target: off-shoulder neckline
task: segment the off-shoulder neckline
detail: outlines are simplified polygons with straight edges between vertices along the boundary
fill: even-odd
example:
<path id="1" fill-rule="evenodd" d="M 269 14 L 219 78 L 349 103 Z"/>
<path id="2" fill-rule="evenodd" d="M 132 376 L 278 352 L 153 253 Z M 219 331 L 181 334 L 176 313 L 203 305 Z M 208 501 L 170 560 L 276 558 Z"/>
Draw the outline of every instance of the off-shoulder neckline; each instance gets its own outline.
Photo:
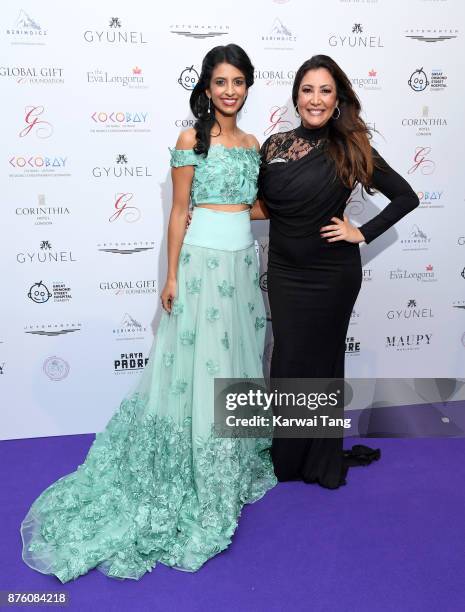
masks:
<path id="1" fill-rule="evenodd" d="M 217 143 L 215 144 L 211 144 L 209 148 L 213 148 L 220 147 L 226 150 L 242 150 L 246 151 L 255 152 L 259 156 L 259 152 L 254 146 L 250 147 L 239 147 L 241 146 L 227 147 L 221 143 Z M 172 150 L 177 151 L 193 151 L 193 148 L 185 149 L 176 149 L 174 146 L 173 148 L 169 147 L 170 151 Z"/>

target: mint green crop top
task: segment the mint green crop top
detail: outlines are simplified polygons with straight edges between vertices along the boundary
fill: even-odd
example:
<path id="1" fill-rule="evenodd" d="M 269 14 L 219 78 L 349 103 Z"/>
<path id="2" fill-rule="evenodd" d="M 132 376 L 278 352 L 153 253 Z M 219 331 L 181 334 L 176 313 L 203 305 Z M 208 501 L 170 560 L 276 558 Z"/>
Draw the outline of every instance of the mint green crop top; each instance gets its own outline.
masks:
<path id="1" fill-rule="evenodd" d="M 257 182 L 260 160 L 259 154 L 255 148 L 236 147 L 228 148 L 220 144 L 210 146 L 208 155 L 198 155 L 191 149 L 181 149 L 169 148 L 171 155 L 170 166 L 175 167 L 194 165 L 194 176 L 191 188 L 191 200 L 193 205 L 202 204 L 247 204 L 252 206 L 256 199 L 257 193 Z"/>

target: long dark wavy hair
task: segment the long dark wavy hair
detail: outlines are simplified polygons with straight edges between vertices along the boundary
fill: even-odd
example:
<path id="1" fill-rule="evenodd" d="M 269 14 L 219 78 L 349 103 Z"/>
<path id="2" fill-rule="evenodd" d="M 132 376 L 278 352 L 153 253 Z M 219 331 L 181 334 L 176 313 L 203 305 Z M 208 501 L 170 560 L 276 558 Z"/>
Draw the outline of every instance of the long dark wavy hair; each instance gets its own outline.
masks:
<path id="1" fill-rule="evenodd" d="M 361 103 L 347 75 L 333 59 L 326 55 L 315 55 L 301 65 L 295 76 L 292 91 L 293 106 L 296 107 L 300 85 L 305 74 L 310 70 L 324 68 L 329 71 L 335 81 L 340 113 L 339 118 L 329 120 L 328 152 L 335 162 L 337 175 L 348 188 L 353 189 L 359 182 L 370 195 L 375 192 L 371 186 L 374 163 L 370 144 L 371 132 L 361 117 Z"/>
<path id="2" fill-rule="evenodd" d="M 216 66 L 221 63 L 227 63 L 232 65 L 242 72 L 248 89 L 254 84 L 254 67 L 246 52 L 239 46 L 235 44 L 228 44 L 228 45 L 215 47 L 209 51 L 203 59 L 201 73 L 199 79 L 192 92 L 190 98 L 190 107 L 193 114 L 197 120 L 194 125 L 196 132 L 196 144 L 193 150 L 198 154 L 208 153 L 211 138 L 210 135 L 211 130 L 215 123 L 219 125 L 215 115 L 215 109 L 212 103 L 208 114 L 209 101 L 206 91 L 210 86 L 213 71 Z"/>

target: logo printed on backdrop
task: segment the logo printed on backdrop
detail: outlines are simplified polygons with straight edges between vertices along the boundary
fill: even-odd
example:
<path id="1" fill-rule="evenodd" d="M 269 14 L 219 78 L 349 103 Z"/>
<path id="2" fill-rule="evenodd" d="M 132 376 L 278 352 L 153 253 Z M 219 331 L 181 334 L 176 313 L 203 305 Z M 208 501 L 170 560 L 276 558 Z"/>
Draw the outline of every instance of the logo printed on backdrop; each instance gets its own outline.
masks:
<path id="1" fill-rule="evenodd" d="M 60 357 L 53 356 L 46 359 L 43 365 L 43 370 L 49 379 L 53 381 L 58 381 L 62 380 L 67 377 L 70 369 L 69 363 Z"/>
<path id="2" fill-rule="evenodd" d="M 459 236 L 457 240 L 457 244 L 460 246 L 465 246 L 465 236 Z"/>
<path id="3" fill-rule="evenodd" d="M 413 164 L 406 173 L 408 174 L 412 174 L 419 170 L 421 174 L 425 175 L 429 175 L 433 173 L 435 169 L 436 165 L 434 161 L 430 159 L 431 147 L 425 146 L 427 147 L 416 147 L 415 152 L 413 158 Z"/>
<path id="4" fill-rule="evenodd" d="M 156 280 L 145 279 L 143 280 L 125 280 L 105 281 L 99 282 L 99 290 L 106 292 L 110 292 L 114 295 L 125 295 L 148 294 L 157 293 Z"/>
<path id="5" fill-rule="evenodd" d="M 292 86 L 296 71 L 288 69 L 284 70 L 266 69 L 255 69 L 254 76 L 255 82 L 263 81 L 266 86 L 283 86 L 290 87 Z"/>
<path id="6" fill-rule="evenodd" d="M 293 128 L 293 123 L 289 120 L 285 118 L 288 112 L 288 106 L 274 106 L 270 108 L 269 121 L 269 125 L 264 131 L 264 135 L 268 136 L 276 132 L 282 132 L 290 130 Z"/>
<path id="7" fill-rule="evenodd" d="M 421 271 L 412 271 L 405 269 L 398 268 L 394 270 L 389 271 L 389 280 L 410 280 L 414 279 L 418 282 L 434 282 L 437 280 L 433 265 L 429 264 Z"/>
<path id="8" fill-rule="evenodd" d="M 0 66 L 0 78 L 3 77 L 15 79 L 18 84 L 32 84 L 47 85 L 64 84 L 64 68 L 45 66 L 39 67 L 25 66 Z"/>
<path id="9" fill-rule="evenodd" d="M 129 204 L 135 195 L 132 193 L 117 193 L 115 196 L 115 201 L 113 206 L 116 211 L 108 218 L 109 222 L 113 222 L 121 218 L 128 223 L 132 223 L 137 221 L 140 219 L 141 215 L 140 209 L 135 206 L 130 206 Z"/>
<path id="10" fill-rule="evenodd" d="M 353 336 L 349 336 L 351 337 L 346 337 L 345 344 L 345 354 L 351 356 L 358 356 L 360 353 L 360 341 L 355 339 Z"/>
<path id="11" fill-rule="evenodd" d="M 373 269 L 371 268 L 367 268 L 363 267 L 362 270 L 362 281 L 367 282 L 373 280 Z"/>
<path id="12" fill-rule="evenodd" d="M 65 206 L 47 206 L 46 203 L 44 194 L 40 194 L 36 197 L 38 198 L 37 207 L 17 207 L 14 214 L 18 217 L 30 220 L 34 220 L 34 225 L 52 225 L 55 219 L 53 218 L 69 215 L 71 210 Z"/>
<path id="13" fill-rule="evenodd" d="M 367 34 L 365 31 L 365 27 L 360 23 L 354 23 L 350 29 L 349 33 L 345 33 L 344 35 L 338 34 L 330 34 L 328 40 L 329 47 L 341 47 L 345 48 L 349 47 L 356 48 L 381 48 L 385 46 L 382 41 L 380 35 Z"/>
<path id="14" fill-rule="evenodd" d="M 68 302 L 72 299 L 71 288 L 64 281 L 56 281 L 52 283 L 52 293 L 42 281 L 40 281 L 33 284 L 29 289 L 27 293 L 27 297 L 37 304 L 46 303 L 53 295 L 53 301 L 59 303 Z"/>
<path id="15" fill-rule="evenodd" d="M 57 324 L 49 323 L 45 324 L 41 324 L 29 325 L 24 326 L 24 333 L 30 335 L 45 336 L 52 337 L 81 331 L 82 325 L 81 323 L 63 323 Z"/>
<path id="16" fill-rule="evenodd" d="M 422 111 L 422 117 L 406 118 L 402 119 L 402 127 L 416 127 L 416 136 L 431 136 L 433 127 L 440 127 L 447 126 L 447 119 L 435 117 L 436 118 L 429 117 L 429 106 L 423 106 Z"/>
<path id="17" fill-rule="evenodd" d="M 4 375 L 5 374 L 6 362 L 4 361 L 2 362 L 0 362 L 0 375 Z"/>
<path id="18" fill-rule="evenodd" d="M 49 138 L 53 133 L 53 128 L 50 122 L 40 118 L 44 111 L 44 106 L 27 106 L 25 109 L 25 114 L 24 121 L 26 125 L 19 133 L 19 137 L 24 137 L 32 133 L 39 138 Z"/>
<path id="19" fill-rule="evenodd" d="M 440 28 L 418 28 L 416 29 L 408 29 L 404 31 L 405 37 L 414 40 L 429 43 L 441 42 L 457 38 L 459 33 L 458 29 Z"/>
<path id="20" fill-rule="evenodd" d="M 41 240 L 39 247 L 39 251 L 28 252 L 24 253 L 24 252 L 17 253 L 16 258 L 17 262 L 22 264 L 27 262 L 28 263 L 70 263 L 76 261 L 71 251 L 56 251 L 52 249 L 52 245 L 49 240 Z"/>
<path id="21" fill-rule="evenodd" d="M 431 346 L 432 333 L 428 333 L 414 334 L 400 335 L 386 336 L 386 341 L 385 348 L 389 349 L 393 348 L 398 351 L 419 350 L 425 346 Z"/>
<path id="22" fill-rule="evenodd" d="M 45 39 L 48 34 L 47 30 L 43 29 L 40 24 L 25 11 L 21 9 L 15 22 L 11 28 L 6 29 L 6 35 L 12 45 L 46 45 Z"/>
<path id="23" fill-rule="evenodd" d="M 396 319 L 396 320 L 405 319 L 433 318 L 434 316 L 431 307 L 418 307 L 417 300 L 415 299 L 409 299 L 407 302 L 406 307 L 402 309 L 392 309 L 386 312 L 386 317 L 391 320 Z"/>
<path id="24" fill-rule="evenodd" d="M 195 119 L 185 118 L 183 119 L 176 119 L 174 122 L 175 127 L 182 128 L 184 128 L 193 127 L 195 123 Z"/>
<path id="25" fill-rule="evenodd" d="M 106 167 L 97 166 L 92 169 L 92 175 L 96 178 L 110 178 L 133 177 L 137 178 L 144 177 L 151 177 L 148 166 L 127 166 L 128 162 L 128 156 L 123 153 L 118 153 L 115 159 L 115 165 Z"/>
<path id="26" fill-rule="evenodd" d="M 407 238 L 399 240 L 403 251 L 424 250 L 428 250 L 431 240 L 421 228 L 416 224 L 412 226 Z"/>
<path id="27" fill-rule="evenodd" d="M 139 253 L 155 249 L 154 248 L 155 242 L 151 241 L 136 241 L 138 242 L 133 242 L 105 243 L 97 245 L 98 250 L 102 252 L 115 254 L 126 255 L 130 255 L 135 253 Z"/>
<path id="28" fill-rule="evenodd" d="M 199 79 L 199 74 L 196 69 L 192 66 L 184 68 L 181 72 L 179 77 L 177 81 L 183 88 L 189 91 L 193 90 Z"/>
<path id="29" fill-rule="evenodd" d="M 465 267 L 464 267 L 461 272 L 460 274 L 463 279 L 465 280 Z"/>
<path id="30" fill-rule="evenodd" d="M 118 46 L 119 45 L 136 45 L 147 44 L 144 33 L 140 31 L 130 31 L 123 29 L 123 25 L 122 20 L 118 17 L 111 17 L 109 20 L 107 29 L 99 31 L 89 30 L 84 31 L 83 36 L 85 42 L 91 44 L 106 44 Z"/>
<path id="31" fill-rule="evenodd" d="M 230 26 L 226 25 L 209 25 L 190 24 L 186 25 L 171 25 L 169 28 L 171 33 L 178 35 L 201 40 L 230 34 Z"/>
<path id="32" fill-rule="evenodd" d="M 358 311 L 354 308 L 352 311 L 350 319 L 349 325 L 356 325 L 358 324 L 358 320 L 360 317 L 360 312 Z"/>
<path id="33" fill-rule="evenodd" d="M 418 191 L 417 195 L 420 201 L 419 208 L 427 209 L 434 208 L 444 208 L 444 204 L 441 200 L 444 191 Z"/>
<path id="34" fill-rule="evenodd" d="M 294 46 L 289 43 L 294 43 L 298 40 L 287 24 L 285 24 L 280 19 L 276 17 L 266 34 L 262 34 L 261 41 L 265 43 L 264 49 L 269 50 L 293 50 Z"/>
<path id="35" fill-rule="evenodd" d="M 377 71 L 373 68 L 367 71 L 366 76 L 360 77 L 351 78 L 352 85 L 356 88 L 366 90 L 381 90 L 381 86 L 379 77 Z"/>
<path id="36" fill-rule="evenodd" d="M 27 155 L 29 156 L 13 155 L 8 160 L 9 166 L 15 169 L 15 173 L 10 171 L 9 178 L 37 177 L 59 178 L 72 176 L 70 172 L 64 172 L 68 157 L 42 155 L 42 154 Z"/>
<path id="37" fill-rule="evenodd" d="M 116 341 L 133 340 L 144 339 L 147 331 L 147 327 L 143 325 L 129 314 L 126 312 L 122 318 L 118 327 L 113 329 L 113 335 Z"/>
<path id="38" fill-rule="evenodd" d="M 463 333 L 461 339 L 462 346 L 465 347 L 465 333 Z"/>
<path id="39" fill-rule="evenodd" d="M 431 91 L 443 91 L 447 86 L 447 78 L 442 69 L 432 69 L 429 80 L 426 73 L 422 67 L 415 70 L 410 76 L 408 80 L 408 84 L 413 91 L 418 92 L 425 91 L 429 86 Z"/>
<path id="40" fill-rule="evenodd" d="M 110 74 L 104 70 L 98 69 L 87 72 L 87 82 L 90 84 L 106 85 L 126 87 L 129 89 L 148 89 L 149 86 L 144 82 L 144 77 L 142 73 L 142 69 L 136 65 L 132 69 L 128 70 L 129 74 Z"/>
<path id="41" fill-rule="evenodd" d="M 464 310 L 465 312 L 465 300 L 457 300 L 453 302 L 452 306 L 457 309 Z"/>
<path id="42" fill-rule="evenodd" d="M 114 374 L 129 373 L 133 373 L 144 369 L 147 364 L 149 358 L 144 356 L 143 352 L 132 352 L 128 353 L 121 353 L 118 358 L 114 360 Z"/>
<path id="43" fill-rule="evenodd" d="M 140 112 L 118 111 L 95 111 L 90 115 L 91 123 L 90 133 L 148 133 L 152 130 L 147 126 L 148 112 L 138 111 Z"/>

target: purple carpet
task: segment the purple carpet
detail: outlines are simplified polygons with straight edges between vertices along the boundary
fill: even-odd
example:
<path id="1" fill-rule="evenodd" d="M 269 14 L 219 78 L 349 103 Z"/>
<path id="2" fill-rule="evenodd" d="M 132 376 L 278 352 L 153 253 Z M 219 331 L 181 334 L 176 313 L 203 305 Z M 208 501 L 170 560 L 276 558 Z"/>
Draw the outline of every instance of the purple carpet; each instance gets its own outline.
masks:
<path id="1" fill-rule="evenodd" d="M 196 573 L 181 572 L 159 565 L 139 581 L 115 581 L 95 570 L 64 586 L 55 577 L 42 575 L 30 569 L 22 562 L 19 526 L 33 500 L 50 484 L 82 463 L 94 435 L 73 436 L 0 442 L 1 488 L 0 519 L 2 538 L 0 566 L 0 590 L 27 591 L 68 591 L 71 610 L 224 611 L 377 611 L 465 611 L 465 439 L 362 439 L 361 443 L 381 448 L 381 460 L 369 466 L 349 469 L 348 485 L 334 491 L 300 483 L 281 483 L 258 502 L 244 508 L 236 535 L 229 549 L 215 557 Z"/>

